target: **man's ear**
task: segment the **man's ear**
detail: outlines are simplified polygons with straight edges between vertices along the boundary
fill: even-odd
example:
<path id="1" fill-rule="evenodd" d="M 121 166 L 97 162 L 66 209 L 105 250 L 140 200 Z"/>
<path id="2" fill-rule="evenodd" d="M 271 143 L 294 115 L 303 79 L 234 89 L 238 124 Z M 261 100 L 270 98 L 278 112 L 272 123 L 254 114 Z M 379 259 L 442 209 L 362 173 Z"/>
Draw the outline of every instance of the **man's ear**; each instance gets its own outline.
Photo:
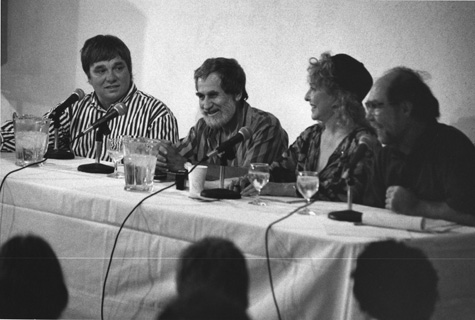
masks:
<path id="1" fill-rule="evenodd" d="M 413 107 L 413 103 L 408 101 L 404 101 L 400 103 L 400 107 L 402 112 L 405 116 L 410 117 L 412 114 Z"/>
<path id="2" fill-rule="evenodd" d="M 240 93 L 235 95 L 234 99 L 236 100 L 234 101 L 238 101 L 237 102 L 241 100 L 242 96 L 242 92 Z"/>

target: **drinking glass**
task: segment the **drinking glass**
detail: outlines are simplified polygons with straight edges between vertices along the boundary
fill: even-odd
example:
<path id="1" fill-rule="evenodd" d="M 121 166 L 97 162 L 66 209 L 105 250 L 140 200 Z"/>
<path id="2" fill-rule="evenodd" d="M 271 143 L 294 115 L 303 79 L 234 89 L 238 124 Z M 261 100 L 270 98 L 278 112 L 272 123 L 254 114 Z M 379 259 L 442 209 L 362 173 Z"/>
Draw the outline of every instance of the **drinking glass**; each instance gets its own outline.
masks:
<path id="1" fill-rule="evenodd" d="M 297 175 L 297 188 L 298 190 L 306 200 L 308 205 L 312 196 L 318 191 L 319 185 L 319 181 L 318 172 L 314 171 L 299 171 Z M 299 214 L 306 215 L 315 215 L 314 211 L 309 210 L 307 206 L 304 209 L 298 212 Z"/>
<path id="2" fill-rule="evenodd" d="M 43 119 L 43 118 L 31 115 L 18 115 L 13 118 L 15 141 L 16 160 L 15 164 L 19 166 L 25 166 L 43 160 L 45 154 L 48 146 L 49 132 L 50 119 Z"/>
<path id="3" fill-rule="evenodd" d="M 117 179 L 122 178 L 124 178 L 124 174 L 120 172 L 118 172 L 118 165 L 119 161 L 123 159 L 124 155 L 123 144 L 123 137 L 117 137 L 113 138 L 108 138 L 107 141 L 107 153 L 112 160 L 114 164 L 114 172 L 108 175 L 108 177 L 117 178 Z"/>
<path id="4" fill-rule="evenodd" d="M 248 203 L 261 206 L 265 206 L 268 204 L 260 199 L 260 194 L 263 187 L 268 183 L 270 175 L 269 170 L 269 165 L 265 163 L 251 163 L 249 168 L 248 177 L 251 182 L 258 193 L 256 198 L 252 201 Z"/>
<path id="5" fill-rule="evenodd" d="M 159 140 L 142 137 L 124 136 L 124 165 L 125 183 L 124 190 L 129 191 L 152 192 L 154 187 L 154 174 L 156 170 L 156 163 L 160 145 L 160 141 Z"/>

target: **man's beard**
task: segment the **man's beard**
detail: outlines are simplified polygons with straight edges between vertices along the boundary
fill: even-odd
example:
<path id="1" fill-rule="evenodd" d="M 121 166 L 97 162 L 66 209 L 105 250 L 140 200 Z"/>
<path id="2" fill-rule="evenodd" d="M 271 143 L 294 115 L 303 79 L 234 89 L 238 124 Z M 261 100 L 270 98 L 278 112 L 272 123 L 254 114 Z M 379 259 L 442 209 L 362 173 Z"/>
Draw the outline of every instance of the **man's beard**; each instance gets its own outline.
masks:
<path id="1" fill-rule="evenodd" d="M 222 108 L 216 117 L 216 115 L 212 116 L 208 116 L 205 114 L 203 114 L 203 118 L 206 123 L 210 128 L 214 128 L 214 129 L 223 127 L 230 121 L 233 116 L 234 115 L 230 112 L 232 111 L 228 109 L 224 110 Z"/>

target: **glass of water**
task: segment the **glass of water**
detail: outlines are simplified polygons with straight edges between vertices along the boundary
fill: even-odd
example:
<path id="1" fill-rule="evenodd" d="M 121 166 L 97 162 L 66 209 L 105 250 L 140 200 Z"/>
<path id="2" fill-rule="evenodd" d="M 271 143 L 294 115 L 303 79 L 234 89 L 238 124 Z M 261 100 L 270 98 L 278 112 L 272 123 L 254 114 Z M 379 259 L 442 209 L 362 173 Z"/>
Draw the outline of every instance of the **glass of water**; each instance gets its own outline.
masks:
<path id="1" fill-rule="evenodd" d="M 314 171 L 299 171 L 297 175 L 297 181 L 296 185 L 298 190 L 306 200 L 308 205 L 312 196 L 318 191 L 319 185 L 319 179 L 318 172 Z M 314 211 L 309 210 L 307 206 L 297 213 L 305 215 L 315 215 Z"/>
<path id="2" fill-rule="evenodd" d="M 269 171 L 269 165 L 266 163 L 251 163 L 248 174 L 248 178 L 258 192 L 257 197 L 252 201 L 248 203 L 261 206 L 265 206 L 268 204 L 260 199 L 260 194 L 262 189 L 269 181 L 270 174 Z"/>
<path id="3" fill-rule="evenodd" d="M 16 160 L 15 164 L 19 166 L 26 166 L 43 160 L 45 154 L 48 146 L 49 133 L 50 119 L 43 119 L 43 118 L 31 115 L 20 115 L 14 117 L 13 121 L 14 127 L 15 142 Z"/>
<path id="4" fill-rule="evenodd" d="M 122 160 L 124 156 L 123 141 L 123 137 L 119 136 L 119 137 L 112 138 L 108 138 L 107 141 L 107 153 L 112 160 L 114 164 L 114 172 L 108 175 L 108 177 L 117 178 L 117 179 L 122 178 L 124 178 L 124 174 L 120 172 L 118 172 L 118 163 Z"/>

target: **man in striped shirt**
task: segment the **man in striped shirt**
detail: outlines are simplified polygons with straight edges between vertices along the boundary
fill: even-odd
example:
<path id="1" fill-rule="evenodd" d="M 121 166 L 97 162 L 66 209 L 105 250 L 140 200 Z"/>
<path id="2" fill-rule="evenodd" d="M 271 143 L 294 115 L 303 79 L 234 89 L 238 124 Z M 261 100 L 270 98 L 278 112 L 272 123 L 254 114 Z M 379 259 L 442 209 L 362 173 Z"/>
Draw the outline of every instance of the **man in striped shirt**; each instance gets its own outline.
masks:
<path id="1" fill-rule="evenodd" d="M 225 155 L 227 167 L 225 171 L 227 177 L 235 177 L 246 173 L 251 162 L 270 163 L 286 150 L 288 143 L 288 135 L 274 115 L 252 107 L 246 101 L 248 95 L 245 88 L 246 77 L 242 68 L 235 59 L 219 58 L 209 58 L 194 73 L 195 84 L 202 118 L 189 131 L 188 135 L 177 144 L 163 143 L 156 164 L 163 169 L 174 171 L 184 168 L 184 163 L 189 162 L 195 163 L 203 159 L 206 155 L 224 142 L 235 136 L 242 127 L 248 127 L 253 134 L 249 139 L 229 148 Z M 208 166 L 208 177 L 218 177 L 218 168 L 223 163 L 219 157 L 214 156 L 207 160 Z"/>
<path id="2" fill-rule="evenodd" d="M 95 141 L 96 136 L 93 131 L 78 139 L 74 139 L 94 122 L 105 116 L 110 107 L 121 102 L 127 106 L 127 114 L 114 118 L 107 123 L 111 131 L 109 137 L 115 137 L 123 135 L 129 135 L 168 140 L 174 142 L 178 141 L 178 128 L 176 119 L 173 114 L 164 103 L 150 95 L 138 90 L 132 80 L 132 65 L 130 52 L 127 46 L 117 37 L 110 35 L 99 35 L 87 40 L 81 50 L 81 60 L 83 69 L 94 91 L 75 103 L 60 116 L 59 141 L 59 149 L 70 149 L 76 156 L 92 158 L 96 158 Z M 15 147 L 13 124 L 10 120 L 2 126 L 0 133 L 4 140 L 2 151 L 14 151 Z M 50 128 L 50 146 L 54 141 L 53 121 Z M 109 161 L 105 148 L 102 149 L 100 159 Z M 49 116 L 54 109 L 44 116 Z"/>

